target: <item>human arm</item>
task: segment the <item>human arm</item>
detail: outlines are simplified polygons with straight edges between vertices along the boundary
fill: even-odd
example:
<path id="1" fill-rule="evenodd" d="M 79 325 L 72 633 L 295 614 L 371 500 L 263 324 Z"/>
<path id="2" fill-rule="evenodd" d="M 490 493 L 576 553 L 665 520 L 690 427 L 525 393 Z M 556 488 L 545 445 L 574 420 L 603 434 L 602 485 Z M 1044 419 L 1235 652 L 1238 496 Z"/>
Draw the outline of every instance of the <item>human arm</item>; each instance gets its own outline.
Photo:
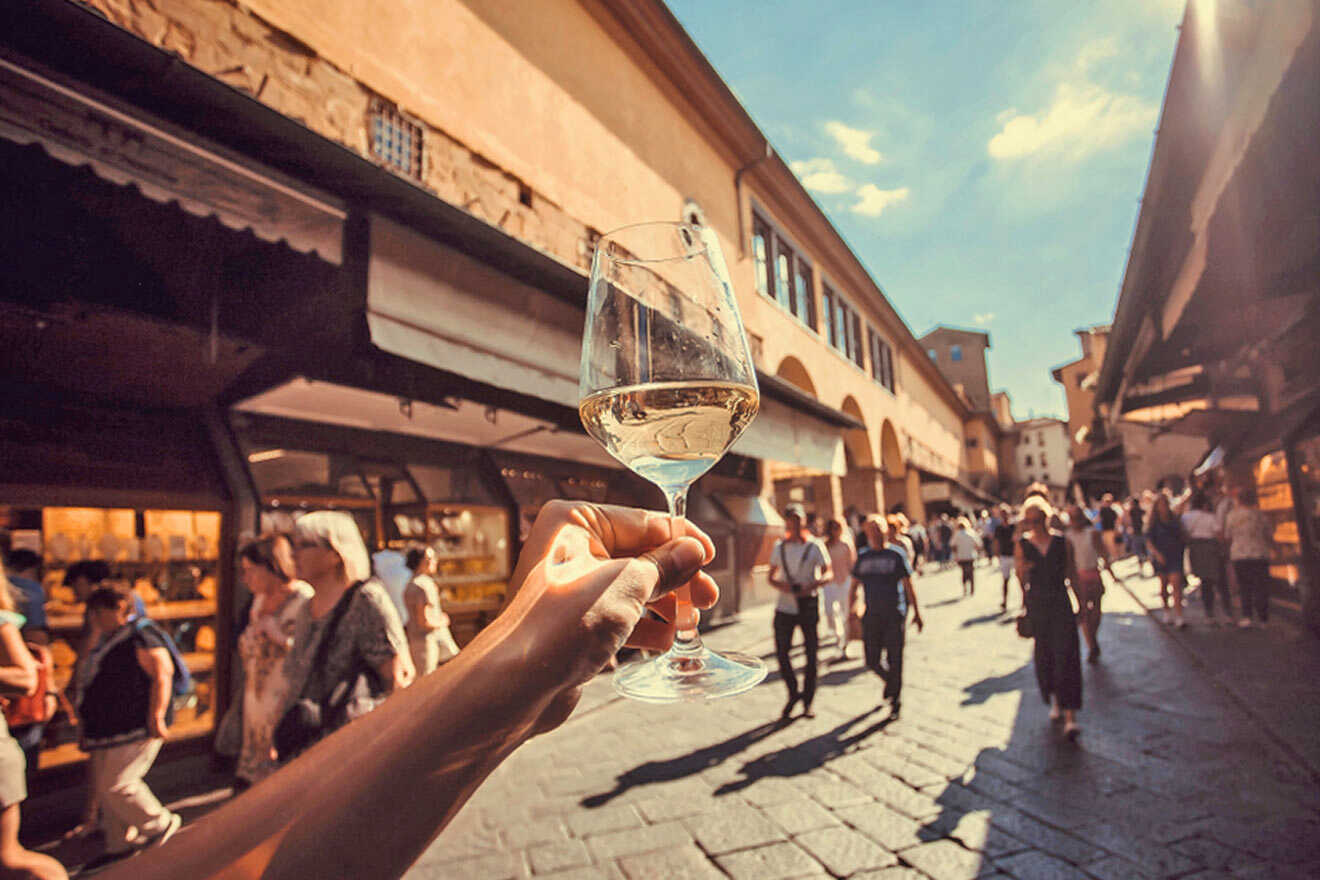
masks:
<path id="1" fill-rule="evenodd" d="M 688 535 L 670 542 L 670 518 L 658 512 L 554 501 L 542 507 L 510 582 L 511 596 L 502 613 L 453 660 L 328 737 L 261 784 L 197 822 L 176 839 L 102 875 L 108 880 L 169 880 L 177 877 L 290 879 L 308 877 L 398 877 L 404 873 L 489 774 L 524 741 L 565 721 L 578 701 L 581 687 L 627 642 L 638 647 L 664 651 L 673 641 L 676 626 L 642 618 L 644 606 L 661 593 L 673 604 L 671 590 L 687 583 L 695 606 L 708 609 L 719 595 L 712 579 L 696 570 L 714 558 L 714 544 L 693 525 L 684 523 Z"/>
<path id="2" fill-rule="evenodd" d="M 911 576 L 901 579 L 906 593 L 908 605 L 911 610 L 912 616 L 912 622 L 917 628 L 918 632 L 922 631 L 924 627 L 923 620 L 920 613 L 914 588 L 913 588 Z"/>
<path id="3" fill-rule="evenodd" d="M 138 646 L 136 650 L 137 663 L 150 679 L 150 688 L 147 723 L 148 730 L 152 737 L 165 738 L 167 734 L 167 711 L 171 696 L 174 665 L 169 650 L 163 647 L 148 647 Z"/>
<path id="4" fill-rule="evenodd" d="M 809 592 L 833 581 L 833 570 L 830 555 L 820 544 L 812 544 L 818 552 L 818 565 L 812 570 L 820 573 L 819 577 L 815 578 L 808 590 Z"/>
<path id="5" fill-rule="evenodd" d="M 0 694 L 15 696 L 32 696 L 36 691 L 38 684 L 38 672 L 36 662 L 27 648 L 17 627 L 11 623 L 0 623 Z"/>

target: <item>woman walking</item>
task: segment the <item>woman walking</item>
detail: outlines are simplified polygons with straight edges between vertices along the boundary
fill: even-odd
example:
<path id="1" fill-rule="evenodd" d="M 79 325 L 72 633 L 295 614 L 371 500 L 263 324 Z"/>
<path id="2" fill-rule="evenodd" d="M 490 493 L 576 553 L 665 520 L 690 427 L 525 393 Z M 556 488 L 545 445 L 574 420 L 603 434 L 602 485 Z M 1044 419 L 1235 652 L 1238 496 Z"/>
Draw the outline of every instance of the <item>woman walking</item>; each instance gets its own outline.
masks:
<path id="1" fill-rule="evenodd" d="M 848 539 L 849 531 L 841 519 L 831 519 L 826 526 L 826 546 L 833 575 L 832 579 L 824 588 L 824 599 L 827 627 L 834 632 L 839 662 L 847 659 L 849 619 L 852 613 L 848 601 L 851 590 L 851 573 L 858 554 Z"/>
<path id="2" fill-rule="evenodd" d="M 24 848 L 18 839 L 21 804 L 27 797 L 26 762 L 23 751 L 8 729 L 4 716 L 0 713 L 0 876 L 9 877 L 37 878 L 41 880 L 67 880 L 67 873 L 57 860 Z M 9 580 L 0 567 L 0 695 L 11 697 L 32 697 L 42 683 L 36 662 L 27 647 L 20 632 L 27 620 L 18 612 Z"/>
<path id="3" fill-rule="evenodd" d="M 249 621 L 239 638 L 238 645 L 243 680 L 242 695 L 232 710 L 240 713 L 242 742 L 238 755 L 236 774 L 244 787 L 254 784 L 274 772 L 278 766 L 271 756 L 274 730 L 287 699 L 288 681 L 284 674 L 284 661 L 292 647 L 295 624 L 300 611 L 313 594 L 312 586 L 296 579 L 291 544 L 285 536 L 272 534 L 245 543 L 239 553 L 242 578 L 254 597 L 249 614 Z"/>
<path id="4" fill-rule="evenodd" d="M 1079 611 L 1079 625 L 1088 649 L 1087 663 L 1099 662 L 1101 651 L 1097 638 L 1102 616 L 1101 600 L 1105 591 L 1100 568 L 1101 561 L 1113 573 L 1101 532 L 1096 530 L 1092 521 L 1078 504 L 1068 510 L 1068 524 L 1065 532 L 1073 562 L 1075 576 L 1070 578 Z"/>
<path id="5" fill-rule="evenodd" d="M 1074 567 L 1069 541 L 1060 533 L 1047 527 L 1053 512 L 1048 502 L 1042 498 L 1033 497 L 1024 502 L 1022 517 L 1023 533 L 1015 552 L 1017 572 L 1024 591 L 1024 599 L 1034 638 L 1034 665 L 1042 699 L 1051 704 L 1050 719 L 1056 721 L 1062 718 L 1065 724 L 1064 733 L 1071 740 L 1081 734 L 1075 715 L 1082 705 L 1082 684 L 1078 630 L 1066 583 Z"/>
<path id="6" fill-rule="evenodd" d="M 817 679 L 819 602 L 818 589 L 833 579 L 828 553 L 823 543 L 804 528 L 804 516 L 801 505 L 788 506 L 784 516 L 787 535 L 772 548 L 769 581 L 780 593 L 773 622 L 776 651 L 780 673 L 788 691 L 788 699 L 781 716 L 785 721 L 791 716 L 794 706 L 801 700 L 804 716 L 814 718 L 812 707 Z M 801 688 L 792 666 L 790 652 L 795 628 L 802 631 L 805 654 L 805 666 Z"/>
<path id="7" fill-rule="evenodd" d="M 405 627 L 411 656 L 418 677 L 427 675 L 458 654 L 458 648 L 450 629 L 450 618 L 442 610 L 439 584 L 433 579 L 438 566 L 435 548 L 418 546 L 408 550 L 405 563 L 414 575 L 405 588 L 403 596 L 409 619 Z"/>
<path id="8" fill-rule="evenodd" d="M 1272 543 L 1272 531 L 1268 519 L 1259 508 L 1255 489 L 1248 487 L 1241 491 L 1236 503 L 1227 515 L 1225 529 L 1230 558 L 1237 579 L 1242 616 L 1238 625 L 1243 628 L 1251 628 L 1253 611 L 1263 626 L 1268 622 L 1269 602 L 1269 560 Z"/>
<path id="9" fill-rule="evenodd" d="M 292 540 L 297 574 L 312 585 L 314 596 L 301 607 L 296 619 L 293 645 L 285 661 L 285 674 L 289 681 L 287 706 L 304 699 L 325 707 L 336 696 L 335 717 L 323 718 L 323 727 L 306 735 L 318 740 L 352 719 L 371 711 L 390 693 L 411 683 L 415 674 L 398 611 L 382 585 L 371 578 L 369 558 L 358 527 L 349 514 L 336 511 L 316 511 L 297 520 Z M 371 693 L 342 693 L 359 679 L 359 673 L 372 679 Z M 310 746 L 312 742 L 298 742 L 293 751 Z M 282 763 L 294 755 L 281 753 Z"/>
<path id="10" fill-rule="evenodd" d="M 1161 491 L 1156 493 L 1147 526 L 1148 547 L 1155 571 L 1159 578 L 1165 623 L 1169 622 L 1169 597 L 1172 590 L 1173 608 L 1172 623 L 1179 628 L 1185 627 L 1183 612 L 1184 563 L 1185 541 L 1180 521 L 1173 513 L 1170 500 L 1167 494 Z"/>
<path id="11" fill-rule="evenodd" d="M 958 529 L 953 535 L 951 541 L 951 546 L 954 557 L 960 567 L 963 592 L 964 597 L 971 597 L 974 593 L 974 568 L 976 559 L 980 549 L 980 543 L 972 530 L 971 524 L 967 518 L 963 517 L 957 521 Z"/>
<path id="12" fill-rule="evenodd" d="M 1223 547 L 1220 520 L 1214 513 L 1209 495 L 1205 491 L 1197 489 L 1191 497 L 1189 510 L 1180 518 L 1187 539 L 1188 559 L 1192 572 L 1200 581 L 1200 588 L 1207 625 L 1219 626 L 1215 603 L 1216 591 L 1220 594 L 1227 619 L 1231 623 L 1232 612 L 1231 599 L 1224 566 Z"/>

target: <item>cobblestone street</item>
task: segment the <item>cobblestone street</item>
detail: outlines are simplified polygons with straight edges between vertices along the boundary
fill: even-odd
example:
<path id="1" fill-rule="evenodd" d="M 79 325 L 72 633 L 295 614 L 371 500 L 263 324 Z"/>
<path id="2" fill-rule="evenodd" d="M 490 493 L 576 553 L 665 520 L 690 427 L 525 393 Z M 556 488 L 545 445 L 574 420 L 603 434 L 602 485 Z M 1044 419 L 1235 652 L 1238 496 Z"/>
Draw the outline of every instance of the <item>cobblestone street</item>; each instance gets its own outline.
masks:
<path id="1" fill-rule="evenodd" d="M 815 719 L 776 725 L 785 693 L 776 675 L 749 695 L 709 705 L 648 706 L 615 698 L 605 676 L 589 685 L 581 707 L 563 728 L 528 744 L 498 771 L 409 873 L 410 878 L 698 878 L 860 877 L 890 880 L 988 877 L 1045 878 L 1299 878 L 1320 876 L 1320 788 L 1316 788 L 1314 691 L 1292 683 L 1317 667 L 1317 648 L 1285 622 L 1260 630 L 1163 630 L 1136 600 L 1150 602 L 1151 586 L 1128 560 L 1118 566 L 1133 592 L 1109 586 L 1100 665 L 1086 665 L 1082 738 L 1069 744 L 1051 724 L 1035 687 L 1028 643 L 998 613 L 998 574 L 978 567 L 976 597 L 961 600 L 956 571 L 927 575 L 916 582 L 927 631 L 908 635 L 903 715 L 893 722 L 879 703 L 879 682 L 858 659 L 830 664 L 834 646 L 824 645 Z M 711 645 L 772 656 L 767 608 L 709 636 Z"/>

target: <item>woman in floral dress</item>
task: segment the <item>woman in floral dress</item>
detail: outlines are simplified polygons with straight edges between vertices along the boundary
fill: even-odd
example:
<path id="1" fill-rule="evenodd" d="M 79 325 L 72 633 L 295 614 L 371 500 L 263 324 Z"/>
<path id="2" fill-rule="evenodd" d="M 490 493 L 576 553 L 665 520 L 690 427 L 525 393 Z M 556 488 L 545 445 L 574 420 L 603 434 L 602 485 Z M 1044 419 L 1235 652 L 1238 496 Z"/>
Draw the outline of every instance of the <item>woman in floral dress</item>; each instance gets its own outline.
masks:
<path id="1" fill-rule="evenodd" d="M 254 596 L 248 624 L 239 639 L 239 651 L 244 673 L 242 717 L 242 745 L 238 757 L 237 776 L 248 784 L 254 784 L 278 768 L 271 755 L 273 730 L 286 703 L 289 683 L 284 672 L 285 659 L 292 645 L 295 622 L 299 611 L 313 594 L 311 586 L 295 578 L 291 546 L 286 536 L 276 534 L 261 537 L 246 544 L 239 553 L 243 579 Z"/>

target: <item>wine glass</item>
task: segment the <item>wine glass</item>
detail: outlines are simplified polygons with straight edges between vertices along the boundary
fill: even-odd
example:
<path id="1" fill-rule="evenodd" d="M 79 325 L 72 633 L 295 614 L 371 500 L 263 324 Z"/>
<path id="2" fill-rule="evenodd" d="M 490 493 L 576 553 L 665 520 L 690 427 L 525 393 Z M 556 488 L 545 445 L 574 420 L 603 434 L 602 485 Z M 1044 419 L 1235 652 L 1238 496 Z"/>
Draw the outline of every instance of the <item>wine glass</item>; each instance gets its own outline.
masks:
<path id="1" fill-rule="evenodd" d="M 602 237 L 594 254 L 586 315 L 580 375 L 580 416 L 588 433 L 626 467 L 658 486 L 668 502 L 672 537 L 682 535 L 688 487 L 718 461 L 756 415 L 760 404 L 757 382 L 732 286 L 715 234 L 709 228 L 678 222 L 651 222 L 622 227 Z M 728 696 L 749 690 L 765 678 L 766 666 L 759 658 L 737 654 L 717 654 L 704 647 L 697 630 L 698 615 L 685 586 L 676 592 L 676 640 L 665 655 L 619 668 L 614 678 L 615 690 L 632 699 L 660 703 Z"/>

